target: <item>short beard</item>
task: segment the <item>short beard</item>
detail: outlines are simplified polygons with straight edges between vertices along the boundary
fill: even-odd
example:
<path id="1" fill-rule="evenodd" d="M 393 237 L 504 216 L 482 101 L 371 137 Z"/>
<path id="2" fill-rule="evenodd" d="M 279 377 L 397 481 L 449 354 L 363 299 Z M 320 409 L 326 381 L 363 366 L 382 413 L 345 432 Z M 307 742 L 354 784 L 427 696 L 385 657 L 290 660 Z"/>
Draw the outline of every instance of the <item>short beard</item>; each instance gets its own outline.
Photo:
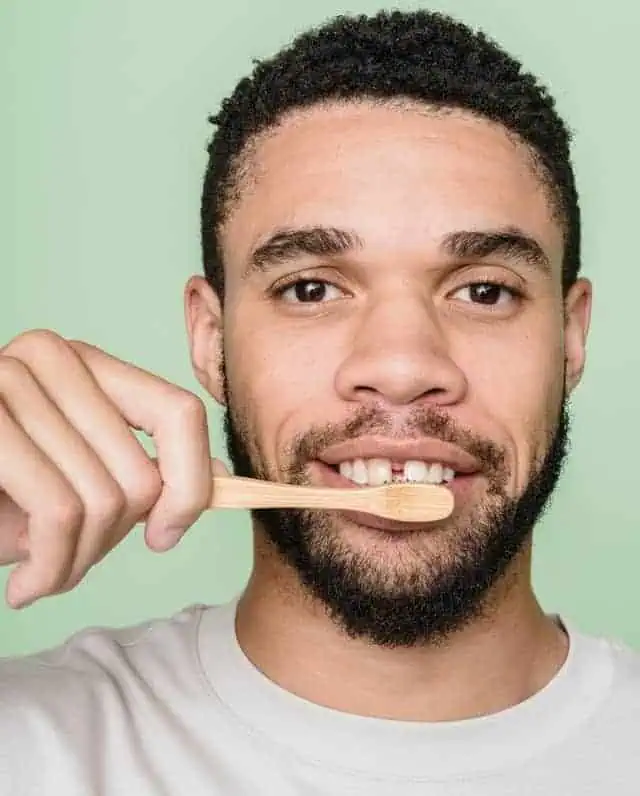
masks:
<path id="1" fill-rule="evenodd" d="M 485 464 L 490 488 L 471 521 L 442 522 L 423 531 L 413 531 L 403 539 L 384 541 L 381 552 L 352 550 L 341 533 L 332 512 L 303 510 L 262 510 L 252 512 L 253 520 L 283 561 L 294 570 L 306 594 L 323 605 L 330 619 L 350 637 L 366 640 L 380 647 L 394 648 L 441 644 L 471 623 L 490 614 L 492 596 L 509 571 L 509 566 L 527 548 L 534 526 L 546 510 L 559 479 L 567 456 L 570 424 L 567 398 L 563 394 L 558 418 L 540 462 L 534 467 L 526 488 L 517 499 L 505 494 L 507 475 L 504 452 L 488 441 L 480 440 L 453 427 L 450 420 L 436 410 L 429 410 L 414 426 L 424 435 L 459 444 Z M 250 440 L 254 439 L 247 416 L 240 414 L 225 381 L 226 406 L 224 424 L 229 456 L 236 475 L 274 480 L 278 478 Z M 308 482 L 305 467 L 322 441 L 340 441 L 358 436 L 358 427 L 371 433 L 371 416 L 365 414 L 346 429 L 309 432 L 292 445 L 291 464 L 282 480 L 298 484 Z"/>

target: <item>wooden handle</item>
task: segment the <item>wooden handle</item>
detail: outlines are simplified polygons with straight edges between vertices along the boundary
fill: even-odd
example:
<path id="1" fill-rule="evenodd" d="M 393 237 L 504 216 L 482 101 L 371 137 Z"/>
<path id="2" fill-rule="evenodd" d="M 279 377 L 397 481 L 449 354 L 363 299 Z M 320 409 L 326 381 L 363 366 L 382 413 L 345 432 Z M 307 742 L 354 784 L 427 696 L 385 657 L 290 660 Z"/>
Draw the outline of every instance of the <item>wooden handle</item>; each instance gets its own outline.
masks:
<path id="1" fill-rule="evenodd" d="M 231 477 L 214 477 L 213 497 L 211 508 L 261 509 L 272 508 L 319 508 L 352 509 L 357 504 L 364 508 L 371 500 L 371 490 L 377 488 L 341 489 L 321 487 L 300 486 L 233 476 Z"/>
<path id="2" fill-rule="evenodd" d="M 443 520 L 453 510 L 453 496 L 446 487 L 424 484 L 407 484 L 352 488 L 337 488 L 302 486 L 232 476 L 228 477 L 214 477 L 213 492 L 211 508 L 262 509 L 277 508 L 296 508 L 362 511 L 390 519 L 412 522 Z"/>

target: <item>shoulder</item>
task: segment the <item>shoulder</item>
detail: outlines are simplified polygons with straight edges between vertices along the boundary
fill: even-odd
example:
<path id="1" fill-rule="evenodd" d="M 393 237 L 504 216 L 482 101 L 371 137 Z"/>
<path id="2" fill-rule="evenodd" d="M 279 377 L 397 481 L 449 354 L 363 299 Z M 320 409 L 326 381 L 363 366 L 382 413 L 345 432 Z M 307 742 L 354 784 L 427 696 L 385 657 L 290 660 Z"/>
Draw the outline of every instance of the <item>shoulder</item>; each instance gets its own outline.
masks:
<path id="1" fill-rule="evenodd" d="M 159 619 L 120 629 L 90 628 L 76 634 L 58 647 L 20 658 L 0 659 L 0 793 L 45 793 L 53 780 L 64 793 L 102 793 L 101 774 L 104 759 L 119 760 L 123 749 L 122 739 L 130 736 L 135 726 L 158 726 L 164 718 L 165 705 L 199 697 L 201 688 L 196 642 L 201 616 L 206 606 L 192 606 L 169 618 Z"/>
<path id="2" fill-rule="evenodd" d="M 638 736 L 637 729 L 640 724 L 640 651 L 635 649 L 628 643 L 612 636 L 604 635 L 582 636 L 584 652 L 589 652 L 593 662 L 593 668 L 600 676 L 600 680 L 585 681 L 585 685 L 599 681 L 603 685 L 602 698 L 599 702 L 600 711 L 599 720 L 604 727 L 616 728 L 617 735 L 621 735 L 627 730 L 635 740 Z M 585 700 L 589 699 L 589 695 L 585 693 Z"/>
<path id="3" fill-rule="evenodd" d="M 18 719 L 23 723 L 36 715 L 62 722 L 69 721 L 70 712 L 82 716 L 83 708 L 95 710 L 97 702 L 121 700 L 127 689 L 136 689 L 136 684 L 159 677 L 171 657 L 195 656 L 195 640 L 200 617 L 205 606 L 187 607 L 173 617 L 149 621 L 125 628 L 88 628 L 72 636 L 58 647 L 19 658 L 0 659 L 0 735 Z"/>
<path id="4" fill-rule="evenodd" d="M 603 642 L 608 645 L 613 662 L 614 674 L 614 687 L 617 692 L 630 698 L 635 697 L 634 705 L 640 712 L 640 652 L 623 641 L 610 639 Z"/>

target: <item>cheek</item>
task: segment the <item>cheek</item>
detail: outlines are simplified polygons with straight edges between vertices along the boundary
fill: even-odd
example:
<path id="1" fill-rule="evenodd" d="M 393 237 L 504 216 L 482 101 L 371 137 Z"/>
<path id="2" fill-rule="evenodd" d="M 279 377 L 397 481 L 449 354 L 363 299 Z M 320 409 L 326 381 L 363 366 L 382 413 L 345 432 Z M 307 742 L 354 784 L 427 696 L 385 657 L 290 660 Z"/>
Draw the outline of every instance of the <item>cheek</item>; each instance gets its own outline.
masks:
<path id="1" fill-rule="evenodd" d="M 554 390 L 562 391 L 564 368 L 564 343 L 560 312 L 556 307 L 556 302 L 551 298 L 539 302 L 541 306 L 528 308 L 508 326 L 491 328 L 484 332 L 477 330 L 472 339 L 458 339 L 459 350 L 464 360 L 464 367 L 470 378 L 470 383 L 479 385 L 483 393 L 514 407 L 518 415 L 543 412 Z"/>
<path id="2" fill-rule="evenodd" d="M 315 343 L 306 336 L 289 329 L 285 335 L 271 332 L 266 325 L 254 336 L 244 334 L 238 338 L 238 344 L 229 349 L 228 359 L 233 362 L 233 377 L 236 383 L 241 383 L 245 391 L 249 393 L 254 401 L 265 401 L 281 407 L 299 406 L 301 402 L 312 399 L 321 390 L 326 393 L 327 385 L 331 380 L 333 350 L 326 340 Z"/>
<path id="3" fill-rule="evenodd" d="M 532 460 L 536 460 L 546 452 L 549 432 L 557 422 L 564 381 L 564 360 L 561 331 L 541 328 L 521 334 L 515 332 L 508 340 L 504 337 L 489 344 L 474 346 L 474 355 L 464 364 L 473 396 L 471 400 L 490 421 L 491 425 L 505 442 L 515 460 L 516 478 L 520 482 L 527 477 Z"/>
<path id="4" fill-rule="evenodd" d="M 478 390 L 490 404 L 498 404 L 516 418 L 526 418 L 544 413 L 549 403 L 554 396 L 561 393 L 562 383 L 562 358 L 558 356 L 551 356 L 549 350 L 539 351 L 523 347 L 519 355 L 515 357 L 495 358 L 490 366 L 478 367 L 478 363 L 471 364 L 470 368 L 476 371 L 475 377 L 470 377 L 470 382 L 477 385 Z"/>
<path id="5" fill-rule="evenodd" d="M 310 333 L 309 320 L 301 321 L 298 328 L 290 320 L 286 330 L 266 319 L 262 322 L 258 311 L 238 313 L 236 325 L 225 333 L 225 344 L 228 383 L 234 397 L 249 413 L 252 427 L 261 447 L 270 455 L 279 447 L 314 421 L 325 422 L 330 418 L 330 407 L 341 344 L 338 340 L 331 340 L 326 327 L 321 335 Z M 260 329 L 255 334 L 249 333 L 251 328 Z"/>

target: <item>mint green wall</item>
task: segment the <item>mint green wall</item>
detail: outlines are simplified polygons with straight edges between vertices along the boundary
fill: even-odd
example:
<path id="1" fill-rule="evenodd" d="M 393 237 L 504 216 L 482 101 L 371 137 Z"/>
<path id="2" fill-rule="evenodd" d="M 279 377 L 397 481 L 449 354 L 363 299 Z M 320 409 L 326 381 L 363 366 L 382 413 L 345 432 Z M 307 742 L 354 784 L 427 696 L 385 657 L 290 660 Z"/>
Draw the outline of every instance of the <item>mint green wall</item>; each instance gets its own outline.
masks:
<path id="1" fill-rule="evenodd" d="M 205 118 L 250 66 L 250 59 L 267 55 L 301 29 L 340 11 L 374 12 L 379 4 L 367 0 L 337 1 L 176 0 L 1 0 L 0 19 L 0 345 L 27 327 L 50 327 L 66 336 L 83 338 L 203 395 L 190 371 L 182 313 L 182 287 L 189 274 L 199 270 L 198 207 L 205 141 L 210 132 Z M 538 531 L 534 579 L 547 609 L 561 612 L 585 630 L 621 637 L 640 648 L 639 602 L 640 526 L 637 519 L 638 386 L 637 331 L 640 267 L 637 256 L 638 109 L 637 98 L 639 6 L 631 0 L 614 0 L 597 6 L 579 1 L 445 0 L 429 4 L 483 26 L 549 82 L 577 134 L 575 158 L 584 211 L 585 272 L 596 281 L 595 306 L 587 375 L 575 402 L 573 456 L 552 509 Z M 49 599 L 20 613 L 0 606 L 0 655 L 13 655 L 52 645 L 86 625 L 121 625 L 172 612 L 191 602 L 216 602 L 239 591 L 250 568 L 250 533 L 247 515 L 227 512 L 203 517 L 176 551 L 159 556 L 146 549 L 137 530 L 70 595 Z M 209 399 L 213 443 L 220 452 L 219 415 Z"/>

